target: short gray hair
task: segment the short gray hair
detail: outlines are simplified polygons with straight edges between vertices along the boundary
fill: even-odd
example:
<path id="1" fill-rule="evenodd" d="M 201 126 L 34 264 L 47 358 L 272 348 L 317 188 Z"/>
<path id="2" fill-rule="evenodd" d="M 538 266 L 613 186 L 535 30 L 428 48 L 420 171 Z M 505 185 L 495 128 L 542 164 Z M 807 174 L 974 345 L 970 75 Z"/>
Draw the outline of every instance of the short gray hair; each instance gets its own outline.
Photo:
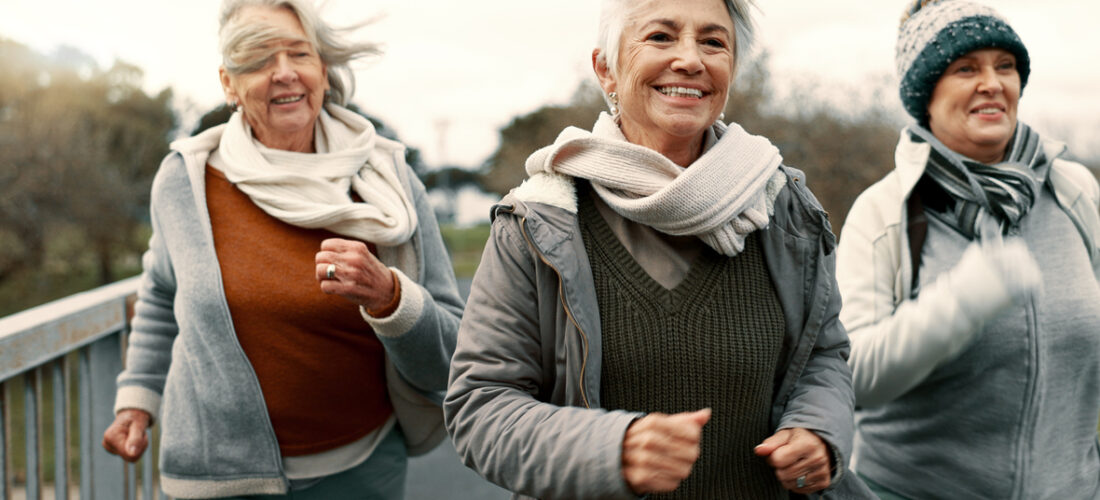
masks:
<path id="1" fill-rule="evenodd" d="M 607 65 L 609 72 L 613 75 L 617 75 L 618 58 L 622 34 L 625 28 L 637 14 L 638 6 L 645 3 L 637 0 L 602 0 L 597 46 L 600 51 L 599 60 Z M 748 55 L 754 40 L 755 23 L 749 10 L 754 4 L 754 0 L 723 0 L 735 30 L 735 39 L 734 68 Z"/>
<path id="2" fill-rule="evenodd" d="M 241 74 L 259 70 L 277 50 L 268 46 L 272 40 L 296 37 L 273 28 L 235 22 L 241 9 L 250 6 L 256 6 L 288 9 L 297 17 L 306 35 L 305 41 L 311 43 L 327 67 L 327 78 L 330 89 L 328 97 L 330 101 L 345 106 L 354 92 L 354 75 L 349 65 L 352 60 L 382 53 L 379 44 L 364 42 L 351 42 L 343 39 L 342 32 L 352 31 L 366 25 L 369 21 L 343 28 L 336 28 L 322 20 L 317 9 L 310 0 L 223 0 L 219 21 L 219 44 L 224 66 L 230 74 Z"/>

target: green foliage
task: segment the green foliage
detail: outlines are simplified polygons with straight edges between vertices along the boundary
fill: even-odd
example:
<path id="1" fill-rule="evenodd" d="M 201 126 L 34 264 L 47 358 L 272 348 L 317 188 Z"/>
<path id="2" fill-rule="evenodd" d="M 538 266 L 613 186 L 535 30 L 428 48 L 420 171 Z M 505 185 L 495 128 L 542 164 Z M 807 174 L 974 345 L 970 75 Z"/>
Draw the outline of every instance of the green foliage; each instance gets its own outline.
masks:
<path id="1" fill-rule="evenodd" d="M 487 223 L 475 226 L 463 228 L 449 225 L 444 225 L 440 228 L 443 239 L 451 255 L 452 261 L 456 276 L 460 278 L 472 278 L 480 262 L 484 246 L 489 237 L 490 227 Z"/>
<path id="2" fill-rule="evenodd" d="M 41 265 L 34 268 L 22 268 L 13 270 L 6 279 L 0 282 L 0 318 L 28 308 L 101 286 L 98 257 L 87 250 L 87 243 L 81 229 L 72 224 L 58 224 L 50 233 L 49 244 L 45 246 Z M 112 281 L 136 275 L 141 272 L 140 251 L 117 253 L 111 256 Z M 146 248 L 151 231 L 147 224 L 141 224 L 135 229 L 128 246 L 140 250 Z M 0 236 L 0 243 L 8 241 Z"/>
<path id="3" fill-rule="evenodd" d="M 142 70 L 120 61 L 104 71 L 90 57 L 73 48 L 62 48 L 46 57 L 12 41 L 0 40 L 0 65 L 6 69 L 0 76 L 0 234 L 6 242 L 0 246 L 0 286 L 9 287 L 22 279 L 25 290 L 53 289 L 51 266 L 61 268 L 75 279 L 91 268 L 92 284 L 106 284 L 120 277 L 117 263 L 136 259 L 146 244 L 135 240 L 147 218 L 148 194 L 152 178 L 168 147 L 169 135 L 175 130 L 177 118 L 171 106 L 171 90 L 149 95 L 142 90 Z M 90 267 L 78 269 L 70 262 L 50 262 L 47 257 L 58 253 L 54 246 L 79 248 L 75 261 L 91 260 Z"/>

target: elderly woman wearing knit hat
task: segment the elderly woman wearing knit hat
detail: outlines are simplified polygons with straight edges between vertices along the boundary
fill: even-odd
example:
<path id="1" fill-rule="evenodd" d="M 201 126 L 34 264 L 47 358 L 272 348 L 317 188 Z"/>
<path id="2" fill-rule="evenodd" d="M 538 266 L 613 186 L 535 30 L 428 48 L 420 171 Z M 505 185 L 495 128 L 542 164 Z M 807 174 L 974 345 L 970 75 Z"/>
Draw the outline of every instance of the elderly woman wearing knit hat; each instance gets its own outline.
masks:
<path id="1" fill-rule="evenodd" d="M 459 335 L 445 407 L 448 429 L 464 462 L 491 480 L 521 495 L 549 499 L 624 498 L 776 498 L 864 488 L 846 468 L 853 426 L 847 337 L 837 318 L 840 305 L 833 274 L 834 240 L 825 215 L 797 170 L 784 166 L 778 150 L 768 140 L 721 121 L 737 65 L 752 42 L 751 4 L 744 0 L 604 0 L 599 43 L 591 63 L 612 110 L 599 116 L 592 130 L 565 129 L 554 144 L 535 152 L 525 163 L 529 178 L 494 208 L 492 234 L 475 277 Z"/>
<path id="2" fill-rule="evenodd" d="M 898 32 L 897 61 L 901 100 L 915 121 L 902 131 L 896 154 L 896 169 L 857 198 L 847 219 L 838 248 L 837 277 L 844 303 L 841 315 L 852 342 L 851 364 L 857 405 L 857 435 L 853 466 L 883 498 L 1099 498 L 1100 470 L 1096 427 L 1100 412 L 1100 190 L 1094 177 L 1081 165 L 1062 159 L 1065 145 L 1045 138 L 1017 119 L 1017 107 L 1031 68 L 1027 49 L 1006 20 L 990 8 L 968 1 L 921 2 L 908 9 Z"/>
<path id="3" fill-rule="evenodd" d="M 124 371 L 118 379 L 115 422 L 105 431 L 103 446 L 128 460 L 137 460 L 146 449 L 146 428 L 155 421 L 161 425 L 160 485 L 175 498 L 402 499 L 407 455 L 428 451 L 445 436 L 441 403 L 463 303 L 424 188 L 405 162 L 403 145 L 379 136 L 368 120 L 346 108 L 353 87 L 348 61 L 376 51 L 376 45 L 349 42 L 320 18 L 312 0 L 224 0 L 220 19 L 221 81 L 233 114 L 228 123 L 174 143 L 153 184 L 151 208 L 153 233 L 145 261 Z"/>

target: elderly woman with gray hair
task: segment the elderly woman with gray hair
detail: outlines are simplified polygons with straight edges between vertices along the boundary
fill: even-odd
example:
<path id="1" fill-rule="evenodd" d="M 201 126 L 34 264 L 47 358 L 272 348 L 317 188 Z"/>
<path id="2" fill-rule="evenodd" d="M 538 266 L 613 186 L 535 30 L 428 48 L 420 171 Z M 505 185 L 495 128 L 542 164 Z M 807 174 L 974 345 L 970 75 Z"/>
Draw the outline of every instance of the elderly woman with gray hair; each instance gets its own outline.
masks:
<path id="1" fill-rule="evenodd" d="M 161 422 L 161 484 L 166 494 L 181 498 L 249 497 L 310 499 L 403 497 L 406 454 L 427 451 L 443 437 L 441 402 L 463 303 L 424 188 L 404 161 L 404 146 L 379 136 L 368 120 L 344 108 L 353 87 L 348 61 L 375 51 L 374 45 L 343 42 L 319 17 L 309 0 L 227 0 L 222 7 L 220 31 L 224 65 L 219 70 L 225 95 L 234 112 L 228 123 L 173 144 L 154 181 L 151 206 L 153 233 L 146 256 L 124 371 L 118 379 L 115 422 L 104 433 L 104 447 L 128 460 L 136 460 L 146 448 L 145 429 L 155 421 Z"/>
<path id="2" fill-rule="evenodd" d="M 851 445 L 853 404 L 845 332 L 837 317 L 841 305 L 833 277 L 833 239 L 825 213 L 806 187 L 803 174 L 783 165 L 779 152 L 768 140 L 719 121 L 732 84 L 736 63 L 746 55 L 753 35 L 748 2 L 741 0 L 604 0 L 599 43 L 591 62 L 612 109 L 599 117 L 592 131 L 570 128 L 526 161 L 529 178 L 493 208 L 492 234 L 475 277 L 459 335 L 445 407 L 448 429 L 465 464 L 520 495 L 542 498 L 784 498 L 828 492 L 867 494 L 845 469 Z"/>

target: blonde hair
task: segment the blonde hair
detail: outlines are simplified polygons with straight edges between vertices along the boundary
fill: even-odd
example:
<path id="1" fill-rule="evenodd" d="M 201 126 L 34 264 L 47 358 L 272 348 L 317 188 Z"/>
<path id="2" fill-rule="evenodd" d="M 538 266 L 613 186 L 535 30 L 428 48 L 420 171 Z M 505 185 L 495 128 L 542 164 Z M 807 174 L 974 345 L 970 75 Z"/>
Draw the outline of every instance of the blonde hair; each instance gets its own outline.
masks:
<path id="1" fill-rule="evenodd" d="M 349 65 L 354 59 L 381 54 L 381 49 L 378 44 L 366 42 L 353 42 L 344 40 L 342 33 L 353 31 L 371 22 L 367 21 L 344 28 L 335 28 L 322 20 L 316 8 L 310 0 L 225 0 L 222 5 L 219 21 L 219 43 L 224 66 L 229 73 L 238 75 L 255 71 L 263 67 L 271 56 L 281 50 L 270 43 L 275 40 L 290 40 L 307 42 L 311 44 L 327 67 L 327 78 L 330 89 L 327 99 L 340 105 L 346 105 L 354 92 L 354 75 Z M 289 9 L 301 23 L 306 39 L 273 27 L 260 24 L 239 22 L 237 15 L 241 9 L 250 6 L 257 6 Z"/>

